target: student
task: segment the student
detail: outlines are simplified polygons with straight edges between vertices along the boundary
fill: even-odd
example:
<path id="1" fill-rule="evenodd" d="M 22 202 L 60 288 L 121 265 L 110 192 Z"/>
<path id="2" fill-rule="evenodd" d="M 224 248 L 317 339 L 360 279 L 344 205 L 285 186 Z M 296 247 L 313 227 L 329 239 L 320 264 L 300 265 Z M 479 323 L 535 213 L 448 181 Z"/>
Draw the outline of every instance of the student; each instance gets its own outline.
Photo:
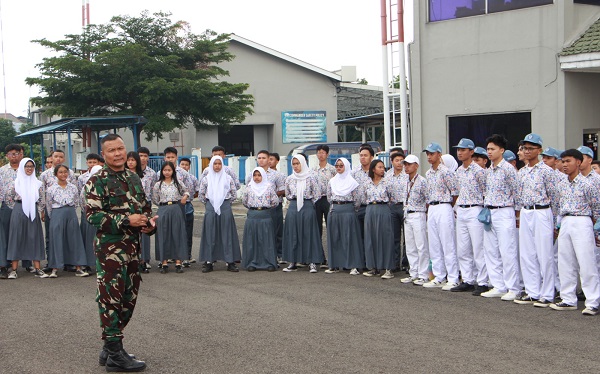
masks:
<path id="1" fill-rule="evenodd" d="M 47 156 L 49 157 L 46 157 L 44 168 L 44 171 L 52 168 L 53 166 L 53 161 L 52 156 Z"/>
<path id="2" fill-rule="evenodd" d="M 505 150 L 503 154 L 503 156 L 504 160 L 510 164 L 516 169 L 518 170 L 517 163 L 517 157 L 513 152 L 509 150 Z"/>
<path id="3" fill-rule="evenodd" d="M 178 179 L 175 165 L 170 161 L 166 161 L 161 168 L 159 180 L 154 186 L 152 194 L 153 204 L 159 207 L 157 214 L 159 217 L 159 222 L 156 233 L 155 256 L 162 263 L 160 273 L 165 275 L 169 271 L 167 259 L 175 259 L 175 264 L 176 273 L 183 273 L 182 266 L 182 259 L 187 258 L 186 234 L 185 229 L 185 219 L 181 206 L 185 204 L 190 195 L 181 184 Z"/>
<path id="4" fill-rule="evenodd" d="M 213 263 L 219 260 L 227 262 L 227 271 L 238 272 L 239 270 L 235 263 L 241 260 L 239 241 L 236 226 L 231 207 L 232 202 L 236 199 L 236 186 L 234 180 L 225 172 L 222 156 L 213 156 L 209 164 L 207 176 L 200 181 L 199 200 L 206 205 L 200 248 L 200 259 L 203 263 L 202 273 L 213 272 Z"/>
<path id="5" fill-rule="evenodd" d="M 491 298 L 500 298 L 505 301 L 513 301 L 518 295 L 521 289 L 520 284 L 516 229 L 515 203 L 517 188 L 517 173 L 515 167 L 502 158 L 507 145 L 507 140 L 501 135 L 495 134 L 486 139 L 488 155 L 492 163 L 487 172 L 486 187 L 484 204 L 491 212 L 491 229 L 484 231 L 484 253 L 490 282 L 493 288 L 481 294 L 482 297 Z"/>
<path id="6" fill-rule="evenodd" d="M 19 164 L 16 180 L 4 196 L 6 205 L 12 209 L 9 229 L 7 257 L 11 262 L 12 269 L 8 275 L 8 279 L 17 279 L 18 260 L 33 260 L 35 275 L 39 277 L 47 276 L 40 268 L 40 261 L 44 259 L 44 242 L 40 216 L 43 220 L 43 210 L 44 196 L 41 183 L 35 177 L 35 162 L 28 158 L 23 158 Z"/>
<path id="7" fill-rule="evenodd" d="M 195 184 L 191 178 L 189 173 L 182 168 L 178 166 L 176 166 L 175 170 L 178 179 L 181 186 L 185 188 L 186 192 L 188 192 L 189 196 L 193 196 L 195 193 Z M 167 147 L 164 151 L 164 162 L 169 162 L 173 163 L 173 165 L 178 165 L 178 150 L 174 147 Z M 182 205 L 182 211 L 184 210 Z"/>
<path id="8" fill-rule="evenodd" d="M 230 176 L 236 186 L 236 190 L 239 190 L 241 186 L 240 181 L 237 175 L 233 169 L 227 165 L 223 164 L 223 168 L 224 172 Z M 226 158 L 226 151 L 224 147 L 220 146 L 216 146 L 212 148 L 212 157 L 217 156 L 221 157 L 223 163 Z M 201 177 L 199 179 L 201 183 L 203 178 L 207 176 L 209 171 L 208 167 L 203 170 Z"/>
<path id="9" fill-rule="evenodd" d="M 480 147 L 475 147 L 472 159 L 477 164 L 481 167 L 481 168 L 486 169 L 488 168 L 490 163 L 488 157 L 487 152 L 484 148 Z"/>
<path id="10" fill-rule="evenodd" d="M 427 193 L 427 182 L 425 178 L 418 174 L 419 160 L 417 156 L 413 155 L 408 155 L 404 161 L 404 169 L 408 177 L 406 191 L 404 228 L 406 245 L 406 253 L 409 263 L 409 277 L 401 279 L 401 283 L 412 283 L 417 286 L 422 286 L 429 281 L 429 254 L 426 229 Z"/>
<path id="11" fill-rule="evenodd" d="M 556 188 L 556 178 L 552 169 L 538 159 L 542 149 L 542 139 L 539 135 L 531 133 L 525 137 L 522 144 L 524 166 L 519 170 L 518 175 L 517 205 L 520 209 L 519 220 L 519 253 L 521 273 L 526 291 L 517 297 L 514 302 L 521 305 L 532 304 L 536 307 L 548 307 L 554 300 L 556 279 L 553 247 L 554 237 L 554 218 L 553 211 L 558 212 L 558 192 Z"/>
<path id="12" fill-rule="evenodd" d="M 82 266 L 88 265 L 78 220 L 76 213 L 76 208 L 81 203 L 80 194 L 75 185 L 67 181 L 70 169 L 64 165 L 59 165 L 54 168 L 54 173 L 57 178 L 57 183 L 50 186 L 46 194 L 46 210 L 51 218 L 49 237 L 48 267 L 52 269 L 50 274 L 46 274 L 48 278 L 55 278 L 58 276 L 57 271 L 66 264 L 75 265 L 77 277 L 86 277 L 90 275 Z"/>
<path id="13" fill-rule="evenodd" d="M 277 167 L 279 163 L 280 159 L 280 157 L 279 153 L 274 152 L 270 152 L 269 155 L 269 168 L 273 170 L 277 170 Z"/>
<path id="14" fill-rule="evenodd" d="M 338 158 L 335 163 L 336 174 L 329 182 L 327 189 L 327 198 L 331 207 L 328 217 L 327 227 L 328 269 L 324 272 L 328 274 L 336 273 L 341 269 L 351 269 L 350 275 L 360 275 L 359 269 L 362 269 L 365 265 L 363 240 L 360 234 L 360 225 L 354 209 L 359 203 L 358 190 L 358 183 L 352 178 L 350 163 L 346 158 Z"/>
<path id="15" fill-rule="evenodd" d="M 456 203 L 457 207 L 456 214 L 457 221 L 456 225 L 457 237 L 457 256 L 462 278 L 461 284 L 451 289 L 452 292 L 471 292 L 475 296 L 479 296 L 484 292 L 488 291 L 488 278 L 483 249 L 484 226 L 477 218 L 483 208 L 486 177 L 486 171 L 472 160 L 475 146 L 472 140 L 463 137 L 456 146 L 458 159 L 463 163 L 456 171 L 456 177 L 459 193 Z"/>
<path id="16" fill-rule="evenodd" d="M 249 182 L 242 198 L 242 204 L 248 209 L 246 222 L 244 228 L 242 266 L 250 272 L 260 269 L 265 269 L 271 272 L 276 270 L 277 264 L 274 229 L 271 210 L 279 205 L 279 198 L 275 190 L 275 186 L 268 180 L 267 173 L 264 168 L 259 166 L 254 169 L 252 173 L 252 181 Z"/>
<path id="17" fill-rule="evenodd" d="M 127 153 L 127 159 L 126 163 L 127 169 L 137 174 L 140 178 L 140 179 L 143 178 L 143 172 L 141 164 L 141 160 L 139 155 L 136 151 L 131 151 Z"/>
<path id="18" fill-rule="evenodd" d="M 143 175 L 141 182 L 149 205 L 151 205 L 152 197 L 152 191 L 155 184 L 158 180 L 158 175 L 148 164 L 150 156 L 150 150 L 146 147 L 140 147 L 138 150 L 138 154 L 140 158 Z M 151 258 L 150 251 L 151 244 L 149 235 L 141 232 L 141 244 L 142 248 L 141 253 L 141 271 L 148 274 L 151 267 L 150 262 Z"/>
<path id="19" fill-rule="evenodd" d="M 385 177 L 392 186 L 392 194 L 390 197 L 390 208 L 392 220 L 392 225 L 394 236 L 394 270 L 400 270 L 401 252 L 402 231 L 404 215 L 404 202 L 406 198 L 406 190 L 408 178 L 407 174 L 403 171 L 403 164 L 405 157 L 403 152 L 396 152 L 391 154 L 390 159 L 392 164 L 392 168 L 386 172 L 386 176 Z"/>
<path id="20" fill-rule="evenodd" d="M 591 166 L 594 171 L 598 174 L 600 175 L 600 161 L 598 160 L 593 160 Z"/>
<path id="21" fill-rule="evenodd" d="M 434 279 L 422 286 L 426 288 L 440 288 L 444 291 L 448 291 L 459 285 L 458 263 L 456 251 L 455 225 L 453 207 L 458 194 L 454 172 L 450 171 L 442 162 L 442 149 L 439 144 L 432 142 L 423 150 L 426 154 L 431 167 L 426 174 L 428 193 L 428 217 L 427 222 L 429 249 Z"/>
<path id="22" fill-rule="evenodd" d="M 319 188 L 321 192 L 321 195 L 315 203 L 316 218 L 321 238 L 323 233 L 323 222 L 327 223 L 327 218 L 330 206 L 326 196 L 327 186 L 331 178 L 332 178 L 336 175 L 336 171 L 332 164 L 328 164 L 329 146 L 322 144 L 318 145 L 316 154 L 319 162 L 318 166 L 315 166 L 313 169 L 316 173 L 318 177 Z"/>
<path id="23" fill-rule="evenodd" d="M 296 263 L 309 263 L 309 273 L 318 273 L 316 264 L 324 262 L 323 251 L 315 216 L 314 202 L 319 198 L 320 194 L 319 186 L 314 174 L 308 167 L 306 158 L 301 155 L 294 155 L 292 161 L 293 174 L 286 178 L 286 198 L 290 201 L 285 220 L 283 238 L 283 259 L 289 262 L 289 266 L 283 269 L 284 272 L 297 271 Z"/>
<path id="24" fill-rule="evenodd" d="M 595 257 L 595 238 L 592 219 L 596 221 L 600 220 L 600 191 L 586 178 L 581 175 L 580 166 L 583 161 L 583 156 L 580 151 L 573 149 L 568 149 L 561 154 L 564 169 L 568 177 L 560 180 L 557 189 L 560 195 L 559 207 L 558 230 L 558 268 L 561 286 L 560 296 L 563 301 L 550 305 L 550 308 L 561 311 L 577 309 L 577 299 L 576 290 L 578 281 L 577 276 L 578 271 L 582 289 L 586 297 L 585 304 L 586 308 L 581 313 L 585 315 L 597 315 L 600 298 L 600 276 Z"/>
<path id="25" fill-rule="evenodd" d="M 192 204 L 193 198 L 197 196 L 197 192 L 199 187 L 199 183 L 197 178 L 190 172 L 191 166 L 191 160 L 185 157 L 180 160 L 179 164 L 180 168 L 184 169 L 189 175 L 193 183 L 193 190 L 192 194 L 185 204 L 185 225 L 187 237 L 188 254 L 187 258 L 183 262 L 183 267 L 190 267 L 190 263 L 195 262 L 192 258 L 193 226 L 194 228 L 194 208 Z"/>
<path id="26" fill-rule="evenodd" d="M 369 270 L 363 273 L 364 276 L 371 277 L 380 274 L 380 270 L 385 269 L 385 273 L 381 275 L 381 279 L 392 279 L 394 276 L 391 271 L 394 267 L 394 241 L 391 215 L 389 204 L 393 186 L 384 178 L 385 172 L 385 166 L 381 160 L 373 160 L 369 168 L 369 179 L 366 184 L 364 191 L 365 195 L 366 208 L 364 229 L 365 233 L 364 239 L 365 259 L 366 266 Z"/>
<path id="27" fill-rule="evenodd" d="M 366 196 L 363 189 L 369 179 L 369 167 L 374 158 L 375 151 L 367 144 L 359 148 L 359 159 L 360 165 L 353 170 L 351 175 L 359 184 L 360 189 L 359 194 L 360 204 L 357 213 L 361 230 L 361 236 L 364 241 L 364 222 L 367 204 L 365 200 Z"/>

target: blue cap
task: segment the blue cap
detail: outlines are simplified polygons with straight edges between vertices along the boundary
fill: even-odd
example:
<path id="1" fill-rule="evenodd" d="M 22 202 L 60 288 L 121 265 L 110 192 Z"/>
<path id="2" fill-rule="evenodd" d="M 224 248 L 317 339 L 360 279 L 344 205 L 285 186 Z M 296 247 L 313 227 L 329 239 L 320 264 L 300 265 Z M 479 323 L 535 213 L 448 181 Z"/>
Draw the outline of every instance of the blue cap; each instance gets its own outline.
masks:
<path id="1" fill-rule="evenodd" d="M 505 150 L 505 151 L 503 154 L 503 156 L 504 160 L 508 162 L 516 160 L 516 156 L 513 152 L 509 150 Z"/>
<path id="2" fill-rule="evenodd" d="M 579 151 L 584 155 L 586 155 L 592 158 L 593 160 L 594 156 L 594 153 L 591 148 L 590 148 L 586 146 L 581 146 L 576 149 Z"/>
<path id="3" fill-rule="evenodd" d="M 484 148 L 480 147 L 475 147 L 474 151 L 474 155 L 482 156 L 488 158 L 489 158 L 487 152 Z"/>
<path id="4" fill-rule="evenodd" d="M 565 150 L 556 150 L 556 156 L 557 160 L 562 160 L 562 157 L 561 156 L 564 151 Z"/>
<path id="5" fill-rule="evenodd" d="M 557 153 L 560 152 L 556 149 L 551 147 L 548 147 L 544 149 L 544 151 L 540 154 L 543 156 L 553 157 L 558 159 L 559 157 L 560 159 L 560 154 Z"/>
<path id="6" fill-rule="evenodd" d="M 475 147 L 474 142 L 471 140 L 466 138 L 462 138 L 456 146 L 453 146 L 453 148 L 469 149 L 473 150 Z"/>
<path id="7" fill-rule="evenodd" d="M 541 137 L 538 135 L 534 133 L 529 133 L 531 134 L 526 135 L 523 141 L 526 142 L 539 145 L 539 146 L 543 146 L 543 142 Z"/>
<path id="8" fill-rule="evenodd" d="M 437 152 L 442 153 L 442 148 L 438 143 L 432 142 L 427 145 L 427 147 L 422 151 L 425 152 L 429 152 L 433 153 Z"/>

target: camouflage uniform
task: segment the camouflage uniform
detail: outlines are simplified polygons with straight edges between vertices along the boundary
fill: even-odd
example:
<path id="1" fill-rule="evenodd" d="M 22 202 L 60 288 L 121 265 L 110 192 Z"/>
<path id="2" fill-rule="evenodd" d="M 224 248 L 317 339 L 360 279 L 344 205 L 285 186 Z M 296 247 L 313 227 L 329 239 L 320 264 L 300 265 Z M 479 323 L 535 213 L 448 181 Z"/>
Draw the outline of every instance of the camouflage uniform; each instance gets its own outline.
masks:
<path id="1" fill-rule="evenodd" d="M 86 217 L 89 223 L 98 229 L 95 242 L 98 290 L 96 300 L 98 304 L 100 316 L 100 324 L 103 330 L 102 339 L 109 341 L 120 341 L 123 336 L 123 331 L 131 317 L 136 303 L 141 277 L 139 271 L 140 239 L 140 227 L 123 226 L 123 219 L 132 214 L 144 214 L 151 217 L 151 206 L 145 195 L 140 178 L 135 173 L 128 171 L 114 171 L 108 167 L 105 167 L 89 179 L 85 186 L 86 208 Z"/>

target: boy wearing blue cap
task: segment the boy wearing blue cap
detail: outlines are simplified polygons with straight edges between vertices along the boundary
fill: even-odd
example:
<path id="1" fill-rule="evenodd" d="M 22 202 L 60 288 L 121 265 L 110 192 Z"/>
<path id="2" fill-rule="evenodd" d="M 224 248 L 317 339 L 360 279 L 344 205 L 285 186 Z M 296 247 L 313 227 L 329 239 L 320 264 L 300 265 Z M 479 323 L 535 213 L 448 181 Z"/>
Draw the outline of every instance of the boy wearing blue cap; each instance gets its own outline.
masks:
<path id="1" fill-rule="evenodd" d="M 474 143 L 469 139 L 462 138 L 456 147 L 458 160 L 463 164 L 456 170 L 456 177 L 459 193 L 456 203 L 458 207 L 456 212 L 457 220 L 456 226 L 457 244 L 457 256 L 462 278 L 461 284 L 451 289 L 452 292 L 471 292 L 476 296 L 480 296 L 484 292 L 488 291 L 488 279 L 483 250 L 483 236 L 484 228 L 482 223 L 477 219 L 483 207 L 485 187 L 486 171 L 471 160 L 474 153 Z"/>
<path id="2" fill-rule="evenodd" d="M 442 288 L 442 290 L 448 291 L 459 285 L 458 263 L 456 251 L 454 215 L 453 208 L 458 192 L 454 173 L 441 163 L 442 149 L 440 145 L 432 142 L 422 151 L 426 153 L 431 167 L 426 173 L 428 196 L 428 217 L 427 222 L 429 249 L 434 279 L 422 286 L 426 288 Z"/>
<path id="3" fill-rule="evenodd" d="M 484 169 L 487 169 L 489 161 L 489 156 L 488 158 L 487 151 L 482 147 L 475 147 L 472 159 L 474 162 Z"/>
<path id="4" fill-rule="evenodd" d="M 517 297 L 513 302 L 523 305 L 532 304 L 536 307 L 547 307 L 554 301 L 556 272 L 554 260 L 553 242 L 554 230 L 554 212 L 558 211 L 558 192 L 556 188 L 556 178 L 552 169 L 538 159 L 544 145 L 540 136 L 532 133 L 527 135 L 523 141 L 523 154 L 526 165 L 519 170 L 518 177 L 517 209 L 520 209 L 519 245 L 521 271 L 526 292 Z"/>

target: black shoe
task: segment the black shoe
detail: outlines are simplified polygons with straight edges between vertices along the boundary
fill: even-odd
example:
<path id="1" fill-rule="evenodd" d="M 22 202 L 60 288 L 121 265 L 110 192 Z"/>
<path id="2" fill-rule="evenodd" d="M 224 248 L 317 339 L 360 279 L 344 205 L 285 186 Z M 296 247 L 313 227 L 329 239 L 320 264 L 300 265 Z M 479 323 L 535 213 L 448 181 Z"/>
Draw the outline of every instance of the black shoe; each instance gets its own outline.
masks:
<path id="1" fill-rule="evenodd" d="M 186 268 L 189 268 L 190 266 L 190 262 L 188 261 L 183 261 L 182 266 Z"/>
<path id="2" fill-rule="evenodd" d="M 482 293 L 489 291 L 489 287 L 487 286 L 482 286 L 478 285 L 478 287 L 477 285 L 472 293 L 473 296 L 481 296 Z"/>
<path id="3" fill-rule="evenodd" d="M 208 262 L 202 265 L 202 273 L 206 273 L 214 271 L 213 270 L 213 264 Z"/>
<path id="4" fill-rule="evenodd" d="M 239 270 L 235 263 L 228 263 L 227 266 L 227 271 L 234 272 L 239 272 Z"/>
<path id="5" fill-rule="evenodd" d="M 472 292 L 475 290 L 475 286 L 464 282 L 459 285 L 455 287 L 454 287 L 449 291 L 454 292 Z"/>
<path id="6" fill-rule="evenodd" d="M 181 265 L 176 265 L 175 271 L 177 272 L 175 273 L 184 273 L 184 272 Z"/>
<path id="7" fill-rule="evenodd" d="M 161 267 L 160 272 L 161 274 L 165 274 L 168 273 L 169 269 L 170 268 L 166 265 L 165 265 Z"/>
<path id="8" fill-rule="evenodd" d="M 8 277 L 8 275 L 7 268 L 2 267 L 1 269 L 0 267 L 0 279 L 7 279 Z"/>
<path id="9" fill-rule="evenodd" d="M 53 269 L 47 266 L 41 270 L 44 271 L 46 273 L 51 273 Z"/>
<path id="10" fill-rule="evenodd" d="M 277 269 L 273 266 L 269 266 L 267 269 L 268 272 L 275 272 L 276 270 Z"/>
<path id="11" fill-rule="evenodd" d="M 585 301 L 586 299 L 586 297 L 583 291 L 580 291 L 576 293 L 576 294 L 578 301 Z"/>
<path id="12" fill-rule="evenodd" d="M 249 266 L 247 269 L 248 272 L 253 272 L 257 270 L 256 267 L 252 266 Z"/>
<path id="13" fill-rule="evenodd" d="M 132 358 L 123 348 L 122 344 L 119 340 L 118 342 L 106 342 L 104 348 L 108 351 L 108 355 L 105 366 L 107 372 L 136 372 L 143 371 L 146 367 L 145 362 Z"/>
<path id="14" fill-rule="evenodd" d="M 109 353 L 104 346 L 99 355 L 99 365 L 101 366 L 105 366 Z M 136 355 L 131 354 L 128 355 L 133 359 L 137 358 L 134 356 Z"/>

